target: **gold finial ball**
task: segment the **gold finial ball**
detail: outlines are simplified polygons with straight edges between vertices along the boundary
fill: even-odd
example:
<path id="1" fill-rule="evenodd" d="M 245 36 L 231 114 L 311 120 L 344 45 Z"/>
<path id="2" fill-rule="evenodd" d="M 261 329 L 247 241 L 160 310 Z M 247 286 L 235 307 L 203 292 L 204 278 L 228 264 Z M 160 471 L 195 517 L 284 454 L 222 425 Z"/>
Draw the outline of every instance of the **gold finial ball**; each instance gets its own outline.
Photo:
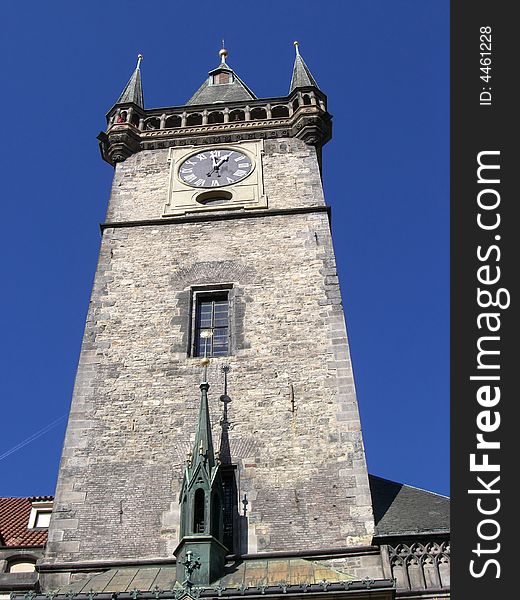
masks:
<path id="1" fill-rule="evenodd" d="M 201 360 L 201 366 L 206 367 L 210 364 L 210 359 L 206 357 L 202 359 Z"/>
<path id="2" fill-rule="evenodd" d="M 228 55 L 228 51 L 224 48 L 222 48 L 219 52 L 220 57 L 223 59 L 225 59 Z"/>

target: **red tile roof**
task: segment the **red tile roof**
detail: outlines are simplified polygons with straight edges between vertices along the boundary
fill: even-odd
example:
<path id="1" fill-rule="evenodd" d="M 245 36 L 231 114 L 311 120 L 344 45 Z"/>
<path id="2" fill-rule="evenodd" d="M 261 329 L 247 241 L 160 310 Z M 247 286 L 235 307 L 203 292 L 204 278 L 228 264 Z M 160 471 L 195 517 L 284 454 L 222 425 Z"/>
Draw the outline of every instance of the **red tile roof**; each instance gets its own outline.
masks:
<path id="1" fill-rule="evenodd" d="M 47 529 L 28 529 L 28 524 L 32 506 L 32 502 L 53 501 L 53 496 L 38 496 L 34 497 L 16 497 L 0 498 L 0 546 L 40 546 L 45 544 L 47 540 Z"/>

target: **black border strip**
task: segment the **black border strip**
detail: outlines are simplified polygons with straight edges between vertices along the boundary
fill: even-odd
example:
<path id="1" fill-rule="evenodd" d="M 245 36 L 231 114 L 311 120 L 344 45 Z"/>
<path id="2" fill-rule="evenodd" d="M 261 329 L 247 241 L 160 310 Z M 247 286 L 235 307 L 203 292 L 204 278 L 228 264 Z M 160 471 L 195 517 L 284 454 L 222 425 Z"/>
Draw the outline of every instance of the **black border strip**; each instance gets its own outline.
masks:
<path id="1" fill-rule="evenodd" d="M 518 367 L 516 337 L 520 328 L 513 320 L 518 288 L 518 259 L 516 211 L 519 199 L 516 187 L 519 154 L 515 137 L 518 128 L 517 101 L 514 89 L 518 74 L 517 20 L 513 15 L 514 3 L 503 0 L 453 0 L 451 6 L 451 335 L 452 569 L 452 599 L 457 600 L 510 597 L 518 586 L 515 568 L 509 566 L 516 555 L 517 493 L 513 488 L 517 478 L 516 456 L 519 450 L 511 442 L 518 437 L 514 410 L 518 402 L 518 385 L 515 378 Z M 478 447 L 480 433 L 488 443 L 500 443 L 500 448 Z M 486 389 L 489 398 L 495 398 L 499 386 L 501 395 L 498 404 L 486 403 Z M 511 299 L 510 307 L 506 300 L 508 292 Z M 486 460 L 494 470 L 486 469 Z"/>

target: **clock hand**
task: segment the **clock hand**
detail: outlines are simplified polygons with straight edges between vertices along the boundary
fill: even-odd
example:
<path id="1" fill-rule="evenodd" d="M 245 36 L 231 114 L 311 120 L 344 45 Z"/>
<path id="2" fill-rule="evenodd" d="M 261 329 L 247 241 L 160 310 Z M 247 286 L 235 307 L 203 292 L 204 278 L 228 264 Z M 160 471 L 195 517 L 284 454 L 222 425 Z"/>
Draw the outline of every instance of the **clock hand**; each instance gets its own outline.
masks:
<path id="1" fill-rule="evenodd" d="M 214 168 L 214 170 L 216 170 L 219 177 L 220 177 L 220 172 L 219 170 L 223 163 L 227 161 L 230 155 L 227 156 L 219 160 L 216 164 Z"/>
<path id="2" fill-rule="evenodd" d="M 218 162 L 215 166 L 216 169 L 218 170 L 223 163 L 227 161 L 228 161 L 230 155 L 226 155 L 228 156 L 224 157 L 218 161 Z"/>
<path id="3" fill-rule="evenodd" d="M 213 166 L 212 170 L 208 173 L 207 172 L 207 177 L 211 176 L 213 172 L 217 171 L 219 176 L 220 176 L 219 170 L 220 166 L 222 166 L 223 163 L 228 161 L 229 157 L 232 154 L 230 154 L 217 161 L 216 162 L 215 157 L 212 157 L 213 162 Z"/>

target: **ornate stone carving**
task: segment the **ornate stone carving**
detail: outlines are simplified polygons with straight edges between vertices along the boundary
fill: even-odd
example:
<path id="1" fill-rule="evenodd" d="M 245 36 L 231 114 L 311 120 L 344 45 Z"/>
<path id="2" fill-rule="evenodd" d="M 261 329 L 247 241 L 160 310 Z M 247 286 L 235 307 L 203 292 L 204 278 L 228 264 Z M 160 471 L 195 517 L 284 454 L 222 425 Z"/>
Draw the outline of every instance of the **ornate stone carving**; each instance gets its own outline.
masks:
<path id="1" fill-rule="evenodd" d="M 182 113 L 178 107 L 169 109 L 160 116 L 154 110 L 146 111 L 139 121 L 143 123 L 159 121 L 161 125 L 157 128 L 138 128 L 129 123 L 115 124 L 110 117 L 108 131 L 98 136 L 103 159 L 112 164 L 122 161 L 141 149 L 148 150 L 160 148 L 192 145 L 228 143 L 256 139 L 274 139 L 282 137 L 298 137 L 309 145 L 320 146 L 326 143 L 331 137 L 331 118 L 322 105 L 301 106 L 290 116 L 249 120 L 245 119 L 231 122 L 176 126 L 170 124 L 185 123 L 180 117 Z M 245 106 L 234 106 L 224 106 L 222 110 L 244 110 Z M 270 104 L 266 99 L 265 104 Z"/>
<path id="2" fill-rule="evenodd" d="M 412 543 L 400 543 L 394 546 L 388 546 L 390 564 L 392 575 L 397 581 L 397 587 L 403 589 L 429 589 L 448 588 L 450 582 L 449 578 L 450 558 L 450 543 L 448 539 L 444 541 L 433 541 L 422 543 L 418 542 Z"/>
<path id="3" fill-rule="evenodd" d="M 100 142 L 100 148 L 103 159 L 113 165 L 118 162 L 121 162 L 139 150 L 141 145 L 141 141 L 140 132 L 132 125 L 126 124 L 112 126 L 107 133 L 101 133 L 97 136 Z"/>

